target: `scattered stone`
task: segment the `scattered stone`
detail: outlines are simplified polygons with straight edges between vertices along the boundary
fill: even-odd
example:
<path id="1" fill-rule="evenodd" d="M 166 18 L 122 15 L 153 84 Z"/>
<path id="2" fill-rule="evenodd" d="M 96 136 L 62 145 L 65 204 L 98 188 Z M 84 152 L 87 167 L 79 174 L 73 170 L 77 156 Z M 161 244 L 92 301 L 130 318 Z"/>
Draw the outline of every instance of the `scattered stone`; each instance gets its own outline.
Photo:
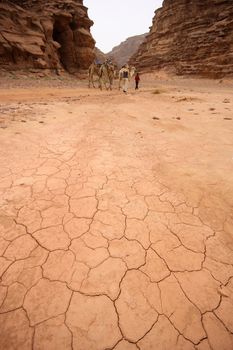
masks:
<path id="1" fill-rule="evenodd" d="M 154 94 L 155 94 L 155 95 L 163 93 L 163 91 L 158 89 L 155 90 L 151 93 Z"/>

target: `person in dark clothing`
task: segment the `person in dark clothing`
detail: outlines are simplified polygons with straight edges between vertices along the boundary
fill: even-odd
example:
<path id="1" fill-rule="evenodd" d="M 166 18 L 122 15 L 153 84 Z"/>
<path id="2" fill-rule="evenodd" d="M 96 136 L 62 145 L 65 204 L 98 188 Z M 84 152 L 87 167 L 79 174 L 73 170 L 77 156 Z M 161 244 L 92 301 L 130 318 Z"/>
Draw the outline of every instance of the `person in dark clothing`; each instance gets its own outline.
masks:
<path id="1" fill-rule="evenodd" d="M 139 89 L 139 85 L 140 79 L 139 73 L 137 73 L 135 77 L 135 82 L 136 86 L 135 84 L 135 90 L 138 89 Z"/>

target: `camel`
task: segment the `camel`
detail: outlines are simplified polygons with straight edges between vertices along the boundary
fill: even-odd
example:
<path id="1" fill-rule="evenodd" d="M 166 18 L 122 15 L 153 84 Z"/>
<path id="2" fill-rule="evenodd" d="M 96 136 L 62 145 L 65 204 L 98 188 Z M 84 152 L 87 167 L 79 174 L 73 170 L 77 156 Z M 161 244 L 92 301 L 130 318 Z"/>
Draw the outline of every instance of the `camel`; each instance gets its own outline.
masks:
<path id="1" fill-rule="evenodd" d="M 108 89 L 112 90 L 115 74 L 115 70 L 114 65 L 108 62 L 105 62 L 105 63 L 101 65 L 101 69 L 100 72 L 101 72 L 100 77 L 100 87 L 102 90 L 103 83 L 105 87 L 108 91 Z M 108 86 L 106 85 L 109 84 Z"/>
<path id="2" fill-rule="evenodd" d="M 90 89 L 91 85 L 92 85 L 93 88 L 95 88 L 94 79 L 94 77 L 97 77 L 97 79 L 99 86 L 97 87 L 100 87 L 100 71 L 101 65 L 99 64 L 97 64 L 93 62 L 90 66 L 88 70 L 89 85 L 88 85 Z"/>
<path id="3" fill-rule="evenodd" d="M 133 66 L 131 67 L 129 67 L 129 82 L 135 74 L 136 70 L 137 69 Z M 124 67 L 122 67 L 119 72 L 119 91 L 122 87 L 123 75 L 122 75 Z"/>
<path id="4" fill-rule="evenodd" d="M 115 70 L 114 65 L 108 62 L 103 62 L 105 63 L 101 64 L 92 63 L 90 67 L 89 68 L 88 74 L 89 80 L 89 89 L 91 86 L 95 88 L 94 79 L 95 75 L 97 77 L 98 85 L 98 86 L 102 91 L 103 85 L 104 85 L 107 91 L 108 89 L 112 90 L 113 83 L 115 74 Z"/>

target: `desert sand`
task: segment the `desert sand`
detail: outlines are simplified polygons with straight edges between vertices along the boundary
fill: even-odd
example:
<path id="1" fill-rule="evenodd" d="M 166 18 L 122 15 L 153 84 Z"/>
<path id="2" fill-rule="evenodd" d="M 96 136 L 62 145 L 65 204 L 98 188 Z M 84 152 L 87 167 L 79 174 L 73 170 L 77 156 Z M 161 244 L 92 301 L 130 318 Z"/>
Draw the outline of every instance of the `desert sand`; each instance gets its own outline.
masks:
<path id="1" fill-rule="evenodd" d="M 166 80 L 144 77 L 139 91 L 135 92 L 132 85 L 127 96 L 116 90 L 111 92 L 88 89 L 86 83 L 61 82 L 58 89 L 57 82 L 46 79 L 41 83 L 34 80 L 2 80 L 0 91 L 0 296 L 0 349 L 69 350 L 195 350 L 233 350 L 233 102 L 233 84 L 229 82 L 183 79 Z"/>

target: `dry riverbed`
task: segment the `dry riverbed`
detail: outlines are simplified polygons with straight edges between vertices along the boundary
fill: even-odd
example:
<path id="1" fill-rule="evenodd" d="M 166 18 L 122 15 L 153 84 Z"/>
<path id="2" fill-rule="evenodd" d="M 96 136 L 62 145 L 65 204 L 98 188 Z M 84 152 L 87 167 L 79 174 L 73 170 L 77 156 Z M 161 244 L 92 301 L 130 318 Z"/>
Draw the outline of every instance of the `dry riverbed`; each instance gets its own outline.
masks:
<path id="1" fill-rule="evenodd" d="M 95 350 L 155 350 L 231 350 L 233 346 L 233 110 L 232 83 L 180 79 L 167 81 L 142 78 L 142 88 L 136 93 L 132 86 L 127 96 L 115 89 L 111 92 L 86 89 L 86 82 L 43 80 L 41 84 L 34 80 L 2 80 L 0 91 L 0 328 L 0 348 L 6 350 L 18 349 Z"/>

